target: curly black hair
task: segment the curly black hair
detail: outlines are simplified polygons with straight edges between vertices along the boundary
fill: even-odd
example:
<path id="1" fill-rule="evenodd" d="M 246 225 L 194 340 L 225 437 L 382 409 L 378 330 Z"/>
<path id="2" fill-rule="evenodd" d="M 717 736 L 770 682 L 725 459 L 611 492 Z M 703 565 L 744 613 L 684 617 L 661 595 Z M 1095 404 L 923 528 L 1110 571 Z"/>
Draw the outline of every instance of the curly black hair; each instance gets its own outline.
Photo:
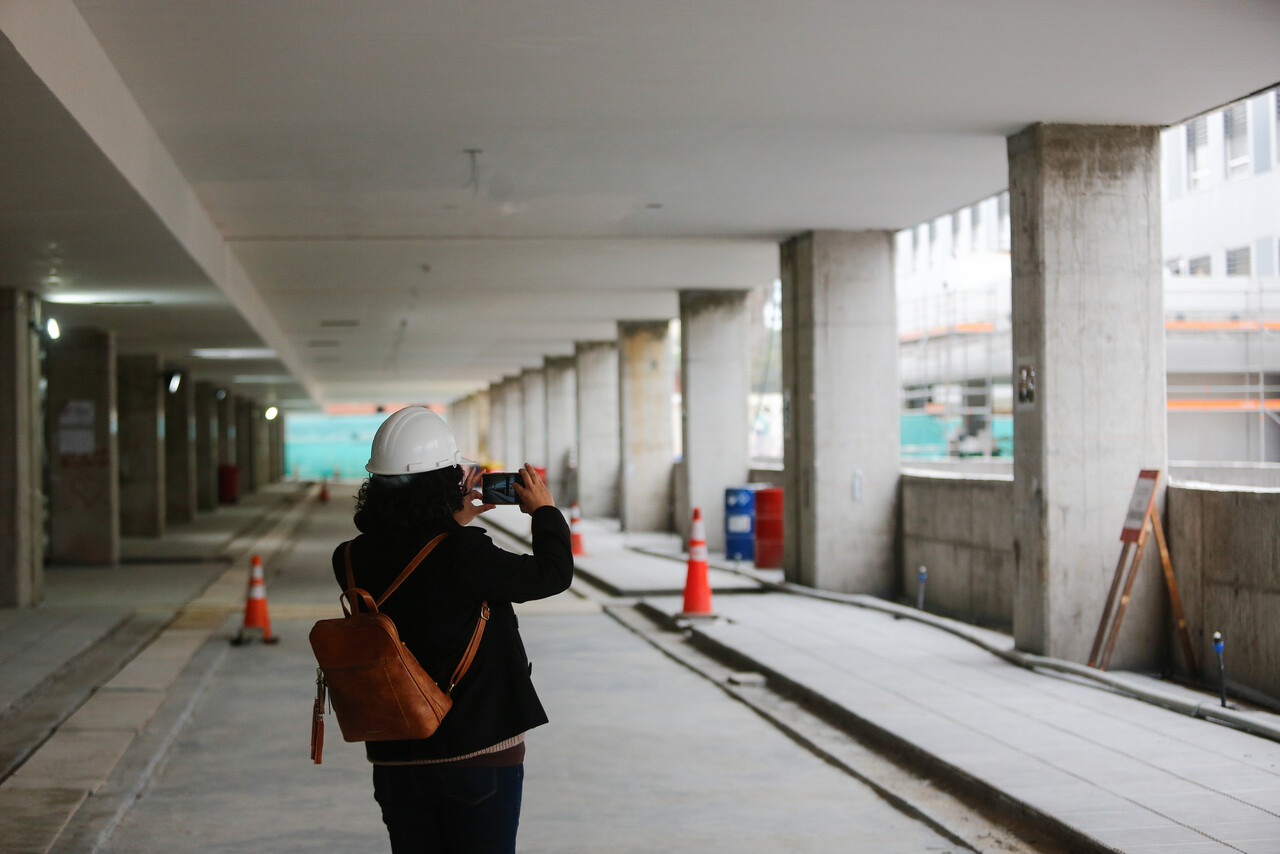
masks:
<path id="1" fill-rule="evenodd" d="M 461 466 L 452 466 L 428 472 L 402 475 L 370 475 L 362 485 L 356 498 L 354 524 L 363 533 L 387 533 L 420 531 L 439 523 L 461 509 L 463 500 Z"/>

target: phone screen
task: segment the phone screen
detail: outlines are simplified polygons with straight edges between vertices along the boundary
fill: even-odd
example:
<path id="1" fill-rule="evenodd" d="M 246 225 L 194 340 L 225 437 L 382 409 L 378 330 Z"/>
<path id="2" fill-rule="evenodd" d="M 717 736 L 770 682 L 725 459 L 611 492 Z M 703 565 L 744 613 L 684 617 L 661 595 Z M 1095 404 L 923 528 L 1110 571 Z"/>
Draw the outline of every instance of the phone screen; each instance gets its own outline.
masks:
<path id="1" fill-rule="evenodd" d="M 519 504 L 515 491 L 515 485 L 520 475 L 514 472 L 483 473 L 481 482 L 482 502 L 491 504 L 506 505 Z"/>

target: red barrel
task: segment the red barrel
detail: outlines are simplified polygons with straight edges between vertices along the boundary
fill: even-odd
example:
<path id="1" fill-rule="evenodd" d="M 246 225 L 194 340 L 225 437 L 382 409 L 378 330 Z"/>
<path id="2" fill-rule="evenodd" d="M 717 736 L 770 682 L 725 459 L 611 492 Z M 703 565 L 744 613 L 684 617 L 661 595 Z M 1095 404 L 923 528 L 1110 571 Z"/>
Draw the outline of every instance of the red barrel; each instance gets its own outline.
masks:
<path id="1" fill-rule="evenodd" d="M 783 505 L 783 489 L 776 487 L 761 488 L 755 492 L 756 531 L 755 544 L 755 564 L 757 568 L 781 568 L 783 560 L 783 534 L 784 528 Z"/>
<path id="2" fill-rule="evenodd" d="M 238 467 L 233 465 L 220 465 L 218 469 L 218 499 L 220 504 L 232 504 L 238 501 Z"/>

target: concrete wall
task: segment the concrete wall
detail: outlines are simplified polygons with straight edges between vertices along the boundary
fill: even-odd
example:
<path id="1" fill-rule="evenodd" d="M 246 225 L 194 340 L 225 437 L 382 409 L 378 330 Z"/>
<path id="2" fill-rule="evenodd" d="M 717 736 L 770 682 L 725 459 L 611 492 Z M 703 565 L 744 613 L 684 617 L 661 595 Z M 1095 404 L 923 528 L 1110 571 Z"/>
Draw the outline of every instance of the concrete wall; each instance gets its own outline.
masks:
<path id="1" fill-rule="evenodd" d="M 1012 517 L 1013 479 L 1011 475 L 966 475 L 904 471 L 902 480 L 903 500 L 902 586 L 909 601 L 916 601 L 919 566 L 928 567 L 925 602 L 926 609 L 973 622 L 1007 628 L 1012 626 L 1012 596 L 1015 582 L 1012 543 Z"/>
<path id="2" fill-rule="evenodd" d="M 1170 486 L 1167 492 L 1169 540 L 1172 561 L 1202 679 L 1216 685 L 1216 661 L 1212 648 L 1212 634 L 1220 630 L 1226 643 L 1225 658 L 1229 680 L 1280 700 L 1280 574 L 1276 569 L 1280 554 L 1280 489 L 1215 486 L 1186 484 Z M 1187 672 L 1175 635 L 1170 631 L 1166 640 L 1166 654 L 1179 672 Z"/>

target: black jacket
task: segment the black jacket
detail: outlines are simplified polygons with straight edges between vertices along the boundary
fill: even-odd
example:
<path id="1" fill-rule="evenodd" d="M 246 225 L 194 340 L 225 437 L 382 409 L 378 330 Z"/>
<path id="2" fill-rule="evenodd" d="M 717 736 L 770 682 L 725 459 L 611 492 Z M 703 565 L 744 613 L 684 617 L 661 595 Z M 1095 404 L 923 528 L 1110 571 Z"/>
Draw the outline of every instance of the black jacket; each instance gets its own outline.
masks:
<path id="1" fill-rule="evenodd" d="M 546 598 L 566 590 L 572 581 L 573 566 L 568 525 L 557 507 L 542 507 L 532 515 L 533 555 L 517 555 L 497 547 L 481 527 L 462 527 L 450 518 L 433 530 L 392 535 L 361 534 L 352 541 L 351 558 L 356 584 L 377 599 L 422 547 L 439 532 L 449 534 L 379 609 L 393 619 L 403 640 L 432 678 L 445 689 L 468 643 L 484 600 L 488 600 L 492 614 L 473 664 L 452 693 L 453 706 L 433 736 L 422 740 L 366 742 L 366 751 L 370 762 L 398 762 L 456 757 L 484 749 L 547 722 L 546 714 L 532 686 L 531 671 L 511 603 Z M 332 564 L 339 586 L 347 586 L 342 544 L 333 552 Z"/>

